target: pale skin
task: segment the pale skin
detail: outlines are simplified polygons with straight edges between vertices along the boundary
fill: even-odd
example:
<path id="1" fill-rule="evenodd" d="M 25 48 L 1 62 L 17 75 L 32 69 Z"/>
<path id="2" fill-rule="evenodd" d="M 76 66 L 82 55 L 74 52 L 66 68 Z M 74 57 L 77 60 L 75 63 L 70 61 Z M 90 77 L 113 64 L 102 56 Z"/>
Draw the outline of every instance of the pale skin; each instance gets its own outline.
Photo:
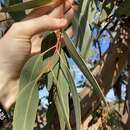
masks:
<path id="1" fill-rule="evenodd" d="M 14 23 L 10 29 L 8 31 L 0 40 L 0 101 L 7 110 L 9 109 L 11 105 L 15 102 L 16 96 L 18 89 L 18 84 L 20 73 L 24 65 L 34 52 L 35 53 L 39 53 L 40 47 L 40 45 L 37 46 L 39 49 L 35 49 L 35 46 L 33 46 L 32 38 L 37 34 L 51 30 L 52 31 L 54 31 L 65 28 L 69 25 L 73 17 L 74 13 L 74 8 L 72 8 L 73 0 L 66 0 L 65 5 L 64 7 L 63 4 L 56 5 L 49 8 L 44 9 L 40 8 L 33 12 L 21 22 Z M 70 33 L 72 29 L 70 29 L 66 31 L 68 32 L 66 33 Z M 64 17 L 60 15 L 62 11 L 64 14 Z M 64 8 L 64 13 L 63 11 L 63 6 Z"/>

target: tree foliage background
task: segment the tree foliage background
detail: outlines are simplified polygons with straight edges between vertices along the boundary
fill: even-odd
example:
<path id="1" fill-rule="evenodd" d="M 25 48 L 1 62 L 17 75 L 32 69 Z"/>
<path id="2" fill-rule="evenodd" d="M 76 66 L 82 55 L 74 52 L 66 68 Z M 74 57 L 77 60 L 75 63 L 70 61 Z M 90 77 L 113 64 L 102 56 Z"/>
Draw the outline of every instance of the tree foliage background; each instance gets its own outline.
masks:
<path id="1" fill-rule="evenodd" d="M 20 82 L 19 93 L 16 102 L 13 117 L 13 130 L 19 130 L 46 129 L 44 130 L 53 129 L 59 129 L 63 130 L 66 129 L 70 130 L 74 129 L 78 130 L 85 129 L 93 130 L 91 126 L 97 122 L 100 122 L 95 126 L 100 130 L 105 129 L 119 130 L 121 129 L 128 130 L 130 123 L 129 101 L 130 101 L 129 81 L 130 65 L 129 56 L 130 50 L 129 46 L 130 38 L 130 12 L 129 14 L 130 4 L 129 0 L 80 0 L 79 9 L 75 14 L 72 24 L 75 34 L 73 38 L 71 38 L 63 31 L 42 33 L 42 39 L 41 54 L 33 56 L 25 65 L 20 76 Z M 26 10 L 38 7 L 42 5 L 47 4 L 50 0 L 33 0 L 29 1 L 15 0 L 6 0 L 1 2 L 2 7 L 1 12 L 4 12 L 9 15 L 1 21 L 5 24 L 12 22 L 19 21 L 26 16 Z M 83 90 L 77 94 L 76 85 L 72 74 L 70 70 L 71 67 L 67 61 L 71 58 L 86 78 L 86 81 L 79 87 L 83 87 Z M 48 101 L 48 110 L 40 107 L 41 100 L 38 94 L 45 86 L 49 92 Z M 117 98 L 117 104 L 114 106 L 106 102 L 105 97 L 112 87 Z M 122 99 L 122 86 L 125 86 L 126 90 L 125 95 L 125 99 Z M 105 39 L 109 40 L 109 46 L 108 46 L 102 42 Z M 64 35 L 64 44 L 61 45 L 61 35 Z M 118 103 L 122 111 L 120 112 L 115 109 L 118 105 Z M 91 114 L 91 119 L 88 124 L 86 121 Z M 3 30 L 3 35 L 6 29 Z M 93 51 L 92 47 L 96 48 Z M 35 126 L 35 121 L 37 125 Z"/>

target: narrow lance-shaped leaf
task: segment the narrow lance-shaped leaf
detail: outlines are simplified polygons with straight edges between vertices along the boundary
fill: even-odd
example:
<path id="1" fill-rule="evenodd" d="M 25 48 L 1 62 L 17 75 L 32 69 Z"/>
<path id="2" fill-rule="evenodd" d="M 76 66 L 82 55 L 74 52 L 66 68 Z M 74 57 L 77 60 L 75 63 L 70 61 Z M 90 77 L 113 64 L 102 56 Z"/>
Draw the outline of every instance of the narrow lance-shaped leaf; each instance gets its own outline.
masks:
<path id="1" fill-rule="evenodd" d="M 78 37 L 79 47 L 81 56 L 85 59 L 86 59 L 88 55 L 88 51 L 90 47 L 90 45 L 92 42 L 92 32 L 90 26 L 91 26 L 93 21 L 94 21 L 94 17 L 96 13 L 97 10 L 94 0 L 83 0 L 82 3 L 82 5 L 79 18 L 79 27 L 78 31 L 79 29 L 78 33 L 79 32 L 77 37 Z"/>
<path id="2" fill-rule="evenodd" d="M 41 71 L 43 72 L 44 70 L 44 74 L 49 72 L 50 70 L 48 67 L 48 63 L 51 59 L 51 56 L 50 58 L 46 58 L 43 62 L 43 56 L 39 54 L 40 55 L 36 55 L 29 59 L 27 63 L 25 65 L 21 73 L 20 78 L 20 86 L 19 91 L 27 85 L 25 84 L 27 84 L 32 81 L 36 79 L 39 75 L 41 72 Z M 57 64 L 58 60 L 58 59 L 56 56 L 51 65 L 52 68 Z"/>
<path id="3" fill-rule="evenodd" d="M 57 111 L 59 119 L 60 125 L 61 130 L 65 130 L 65 124 L 66 126 L 63 112 L 60 101 L 58 96 L 56 94 L 56 98 L 55 96 L 54 100 Z"/>
<path id="4" fill-rule="evenodd" d="M 68 130 L 71 130 L 71 128 L 69 120 L 69 115 L 67 114 L 66 107 L 64 100 L 64 97 L 63 96 L 60 88 L 63 87 L 57 79 L 53 71 L 52 72 L 54 79 L 54 83 L 57 89 L 57 94 L 58 94 L 61 105 L 63 112 L 66 123 Z"/>
<path id="5" fill-rule="evenodd" d="M 42 5 L 47 4 L 53 0 L 33 0 L 31 1 L 24 2 L 22 3 L 23 2 L 20 3 L 5 7 L 3 7 L 0 11 L 1 12 L 13 12 L 16 11 L 14 12 L 18 11 L 22 11 L 27 9 L 36 8 L 34 7 L 44 6 Z"/>
<path id="6" fill-rule="evenodd" d="M 54 54 L 50 59 L 50 64 L 53 71 L 56 77 L 58 77 L 59 73 L 59 56 L 56 54 Z M 47 76 L 48 80 L 47 78 L 47 87 L 48 91 L 50 91 L 53 85 L 54 79 L 52 73 L 53 72 L 49 72 Z M 55 65 L 53 66 L 52 67 L 53 64 Z M 55 64 L 53 63 L 57 63 Z M 49 67 L 48 66 L 48 68 L 49 68 Z"/>
<path id="7" fill-rule="evenodd" d="M 74 107 L 75 112 L 76 124 L 76 130 L 80 130 L 81 128 L 81 116 L 80 103 L 76 88 L 74 81 L 70 72 L 69 69 L 65 63 L 63 63 L 61 62 L 63 70 L 64 73 L 68 82 L 69 87 L 72 94 L 72 96 Z M 64 60 L 63 62 L 66 60 L 65 53 L 64 55 L 63 51 L 61 51 L 61 55 Z"/>
<path id="8" fill-rule="evenodd" d="M 97 90 L 99 94 L 100 94 L 103 99 L 103 100 L 106 105 L 105 97 L 98 83 L 94 77 L 89 70 L 85 62 L 82 58 L 78 53 L 76 50 L 76 49 L 73 44 L 73 42 L 64 31 L 63 35 L 64 33 L 65 44 L 71 56 L 79 68 L 89 81 L 95 90 Z"/>
<path id="9" fill-rule="evenodd" d="M 69 96 L 70 90 L 69 85 L 65 76 L 63 73 L 62 69 L 60 69 L 59 72 L 58 80 L 62 86 L 60 87 L 63 97 L 67 97 L 66 98 L 64 101 L 66 108 L 67 115 L 69 116 Z M 61 67 L 61 66 L 60 65 L 60 67 Z"/>
<path id="10" fill-rule="evenodd" d="M 57 79 L 57 81 L 63 86 L 55 86 L 55 87 L 56 88 L 54 88 L 54 82 L 55 83 L 54 79 L 55 80 L 53 76 L 52 72 L 48 73 L 48 79 L 47 88 L 50 92 L 50 89 L 53 89 L 57 88 L 57 87 L 61 87 L 58 89 L 60 89 L 63 97 L 66 97 L 66 100 L 64 100 L 65 108 L 64 108 L 66 112 L 68 119 L 69 117 L 69 91 L 70 93 L 69 87 L 67 83 L 66 78 L 64 76 L 62 71 L 61 70 L 62 67 L 59 62 L 60 62 L 60 58 L 59 61 L 56 65 L 55 65 L 53 69 L 52 69 L 54 74 Z M 60 126 L 61 130 L 64 130 L 67 123 L 66 124 L 66 119 L 63 112 L 60 100 L 58 93 L 54 90 L 54 95 L 53 99 L 57 110 L 60 123 Z M 55 56 L 54 54 L 51 60 L 52 63 L 53 61 L 57 56 L 59 59 L 59 56 L 56 52 Z M 52 87 L 53 85 L 53 88 Z"/>
<path id="11" fill-rule="evenodd" d="M 35 124 L 36 113 L 37 111 L 39 98 L 38 97 L 38 85 L 35 80 L 27 84 L 27 86 L 23 89 L 22 90 L 19 95 L 16 101 L 16 104 L 14 113 L 13 126 L 13 130 L 33 130 L 34 122 Z"/>
<path id="12" fill-rule="evenodd" d="M 49 62 L 53 59 L 53 62 L 51 64 L 52 69 L 57 63 L 59 59 L 59 57 L 55 56 L 55 58 L 53 58 L 52 54 L 50 55 L 50 53 L 52 53 L 53 52 L 54 53 L 54 50 L 53 49 L 51 49 L 52 46 L 51 45 L 55 45 L 56 42 L 57 41 L 55 33 L 52 32 L 52 33 L 49 33 L 49 35 L 48 35 L 44 38 L 42 45 L 41 45 L 41 52 L 42 54 L 39 54 L 32 57 L 27 62 L 24 66 L 22 70 L 21 75 L 20 75 L 20 87 L 19 90 L 21 90 L 23 87 L 26 86 L 26 84 L 28 84 L 30 82 L 36 79 L 39 75 L 41 73 L 41 71 L 44 71 L 44 73 L 48 73 L 50 71 L 48 67 Z M 49 43 L 49 45 L 46 45 L 46 43 L 48 44 Z M 50 40 L 51 37 L 53 38 Z M 51 42 L 50 44 L 49 42 Z M 44 69 L 44 70 L 43 70 Z"/>
<path id="13" fill-rule="evenodd" d="M 54 73 L 57 78 L 57 79 L 60 84 L 61 85 L 62 85 L 59 89 L 61 90 L 63 98 L 64 97 L 66 97 L 66 101 L 65 99 L 64 101 L 66 108 L 65 107 L 66 111 L 66 112 L 69 118 L 69 94 L 70 92 L 69 85 L 65 76 L 63 73 L 62 69 L 63 71 L 64 67 L 63 69 L 64 66 L 62 66 L 61 61 L 61 60 L 58 53 L 57 52 L 57 56 L 59 57 L 59 66 L 55 67 L 53 70 Z M 67 61 L 63 61 L 66 63 L 67 65 Z"/>
<path id="14" fill-rule="evenodd" d="M 41 55 L 37 55 L 33 57 L 25 64 L 25 65 L 20 78 L 20 91 L 18 97 L 16 101 L 16 104 L 14 116 L 14 123 L 13 121 L 14 130 L 32 130 L 34 123 L 35 120 L 38 103 L 38 85 L 37 83 L 39 79 L 40 79 L 42 75 L 48 72 L 49 72 L 48 63 L 48 59 L 47 59 L 43 61 L 43 56 Z M 56 58 L 53 63 L 57 62 Z M 52 63 L 52 67 L 53 69 L 53 65 Z"/>
<path id="15" fill-rule="evenodd" d="M 27 61 L 27 62 L 23 68 L 23 69 L 20 76 L 20 90 L 24 87 L 30 82 L 36 79 L 40 73 L 42 68 L 43 68 L 43 64 L 44 66 L 43 61 L 43 57 L 40 55 L 36 55 L 34 56 Z"/>
<path id="16" fill-rule="evenodd" d="M 51 71 L 49 74 L 48 72 L 47 79 L 47 87 L 48 91 L 50 91 L 52 87 L 53 83 L 53 77 Z"/>
<path id="17" fill-rule="evenodd" d="M 57 109 L 58 114 L 61 128 L 61 130 L 64 130 L 66 125 L 69 127 L 67 128 L 70 129 L 70 125 L 67 125 L 69 122 L 69 103 L 68 98 L 69 92 L 69 88 L 66 83 L 65 79 L 62 73 L 59 62 L 55 65 L 55 66 L 50 73 L 51 76 L 52 74 L 52 80 L 53 84 L 52 82 L 53 87 L 55 87 L 57 91 L 55 92 L 54 93 L 54 98 L 53 96 L 55 104 L 55 105 Z M 53 58 L 58 57 L 60 56 L 57 54 L 53 56 Z M 66 100 L 62 100 L 63 97 L 66 97 Z M 63 103 L 60 102 L 64 101 L 63 102 Z M 56 79 L 57 81 L 54 80 Z M 58 86 L 57 84 L 58 81 Z M 64 109 L 63 107 L 64 104 Z M 59 93 L 60 91 L 60 95 Z M 54 84 L 56 85 L 53 85 Z M 48 89 L 48 86 L 47 87 Z M 60 96 L 61 95 L 63 96 Z"/>

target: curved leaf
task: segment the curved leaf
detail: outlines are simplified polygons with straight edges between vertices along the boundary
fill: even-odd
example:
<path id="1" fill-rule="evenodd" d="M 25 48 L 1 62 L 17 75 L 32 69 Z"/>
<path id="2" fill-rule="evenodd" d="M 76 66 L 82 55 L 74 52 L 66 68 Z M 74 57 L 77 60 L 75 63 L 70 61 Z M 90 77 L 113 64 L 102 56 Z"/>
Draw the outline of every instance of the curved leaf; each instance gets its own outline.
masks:
<path id="1" fill-rule="evenodd" d="M 30 59 L 28 61 L 25 65 L 21 73 L 20 78 L 20 89 L 18 90 L 20 90 L 24 87 L 31 81 L 35 80 L 41 72 L 42 68 L 45 67 L 46 67 L 47 61 L 46 63 L 44 62 L 46 64 L 43 64 L 43 57 L 41 55 L 38 55 L 34 56 Z M 45 73 L 49 72 L 48 71 L 48 70 L 47 68 Z"/>
<path id="2" fill-rule="evenodd" d="M 71 94 L 72 92 L 72 96 L 74 107 L 75 112 L 76 124 L 76 130 L 81 130 L 81 114 L 80 103 L 77 92 L 75 84 L 72 76 L 70 71 L 69 70 L 69 69 L 66 64 L 62 63 L 61 63 L 63 67 L 62 66 L 63 70 L 63 71 L 65 75 L 68 82 L 68 83 L 70 90 Z M 66 58 L 64 54 L 63 52 L 63 50 L 61 53 L 62 57 L 64 60 L 65 62 Z"/>
<path id="3" fill-rule="evenodd" d="M 65 124 L 66 126 L 64 116 L 62 108 L 59 97 L 57 95 L 54 100 L 57 111 L 60 123 L 60 126 L 61 130 L 65 130 Z"/>
<path id="4" fill-rule="evenodd" d="M 71 130 L 71 128 L 69 120 L 69 116 L 67 112 L 67 108 L 65 107 L 67 107 L 65 103 L 62 89 L 63 87 L 59 81 L 57 80 L 56 76 L 52 70 L 51 69 L 52 75 L 53 73 L 55 87 L 57 88 L 57 94 L 59 98 L 59 99 L 62 109 L 64 116 L 64 117 L 68 130 Z"/>
<path id="5" fill-rule="evenodd" d="M 70 54 L 75 62 L 79 68 L 89 81 L 95 90 L 100 94 L 103 99 L 103 100 L 106 105 L 105 97 L 98 83 L 94 77 L 89 70 L 85 62 L 82 58 L 78 53 L 76 50 L 76 48 L 75 48 L 71 39 L 70 40 L 68 36 L 64 31 L 64 34 L 65 44 Z"/>
<path id="6" fill-rule="evenodd" d="M 93 21 L 94 21 L 94 17 L 96 13 L 97 10 L 96 5 L 94 1 L 95 0 L 83 0 L 82 3 L 80 14 L 79 19 L 79 23 L 78 21 L 79 26 L 77 39 L 79 43 L 78 43 L 80 51 L 80 53 L 83 58 L 83 59 L 87 59 L 86 58 L 88 55 L 88 53 L 87 53 L 90 47 L 90 45 L 92 42 L 92 32 L 90 26 L 91 26 Z"/>
<path id="7" fill-rule="evenodd" d="M 35 120 L 37 110 L 38 106 L 39 99 L 38 96 L 38 85 L 35 80 L 33 81 L 26 85 L 26 86 L 20 93 L 16 101 L 16 104 L 14 113 L 13 126 L 13 130 L 33 130 L 33 128 Z"/>
<path id="8" fill-rule="evenodd" d="M 48 64 L 50 60 L 52 60 L 53 57 L 48 58 L 43 61 L 43 56 L 39 54 L 40 55 L 36 55 L 29 59 L 27 63 L 25 65 L 21 73 L 20 78 L 20 86 L 19 91 L 27 85 L 25 84 L 27 84 L 32 81 L 34 80 L 40 75 L 41 71 L 44 72 L 43 74 L 47 73 L 51 70 L 48 68 Z M 52 65 L 52 68 L 57 64 L 58 60 L 59 59 L 55 57 L 55 59 L 53 61 L 51 67 Z"/>

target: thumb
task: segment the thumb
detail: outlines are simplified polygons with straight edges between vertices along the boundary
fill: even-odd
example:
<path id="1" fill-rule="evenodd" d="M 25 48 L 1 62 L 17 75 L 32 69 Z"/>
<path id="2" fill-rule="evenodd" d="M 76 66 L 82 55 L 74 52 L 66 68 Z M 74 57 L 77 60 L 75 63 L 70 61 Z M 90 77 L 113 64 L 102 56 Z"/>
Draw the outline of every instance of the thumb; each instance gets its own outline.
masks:
<path id="1" fill-rule="evenodd" d="M 53 18 L 49 16 L 45 15 L 34 19 L 29 20 L 16 23 L 15 30 L 16 28 L 15 32 L 18 34 L 23 35 L 30 36 L 30 37 L 38 33 L 46 31 L 51 31 L 63 28 L 66 26 L 67 22 L 67 20 L 63 18 Z M 17 30 L 19 31 L 16 31 Z"/>

